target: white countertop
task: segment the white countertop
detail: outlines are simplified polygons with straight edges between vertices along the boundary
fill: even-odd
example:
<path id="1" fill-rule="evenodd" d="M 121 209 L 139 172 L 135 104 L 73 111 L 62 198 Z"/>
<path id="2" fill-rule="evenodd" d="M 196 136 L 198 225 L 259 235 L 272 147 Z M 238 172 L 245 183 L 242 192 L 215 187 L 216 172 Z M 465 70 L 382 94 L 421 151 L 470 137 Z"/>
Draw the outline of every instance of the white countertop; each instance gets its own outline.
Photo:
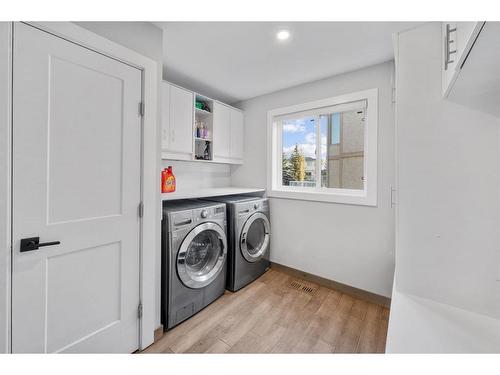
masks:
<path id="1" fill-rule="evenodd" d="M 419 297 L 401 293 L 395 290 L 392 296 L 386 353 L 498 353 L 500 349 L 500 320 Z"/>
<path id="2" fill-rule="evenodd" d="M 187 199 L 227 195 L 240 194 L 261 193 L 266 190 L 262 188 L 252 188 L 230 187 L 216 187 L 214 188 L 201 188 L 189 190 L 190 189 L 183 189 L 177 190 L 172 193 L 162 193 L 162 200 L 166 200 Z"/>

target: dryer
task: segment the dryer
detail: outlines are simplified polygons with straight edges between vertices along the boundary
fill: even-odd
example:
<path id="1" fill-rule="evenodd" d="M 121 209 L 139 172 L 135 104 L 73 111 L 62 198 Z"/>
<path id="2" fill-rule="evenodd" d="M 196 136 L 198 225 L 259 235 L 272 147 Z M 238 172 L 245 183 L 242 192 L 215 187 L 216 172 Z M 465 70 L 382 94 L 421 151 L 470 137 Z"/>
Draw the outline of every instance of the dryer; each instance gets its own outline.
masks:
<path id="1" fill-rule="evenodd" d="M 269 255 L 271 234 L 269 202 L 267 198 L 260 197 L 238 196 L 226 196 L 220 197 L 207 198 L 210 200 L 225 203 L 227 208 L 228 232 L 228 256 L 227 279 L 227 289 L 233 291 L 237 291 L 259 277 L 269 269 L 270 265 Z"/>
<path id="2" fill-rule="evenodd" d="M 162 291 L 161 296 L 162 314 L 162 323 L 167 331 L 193 315 L 221 296 L 225 292 L 226 272 L 227 244 L 226 229 L 226 208 L 224 203 L 191 200 L 187 201 L 163 201 L 162 237 Z"/>

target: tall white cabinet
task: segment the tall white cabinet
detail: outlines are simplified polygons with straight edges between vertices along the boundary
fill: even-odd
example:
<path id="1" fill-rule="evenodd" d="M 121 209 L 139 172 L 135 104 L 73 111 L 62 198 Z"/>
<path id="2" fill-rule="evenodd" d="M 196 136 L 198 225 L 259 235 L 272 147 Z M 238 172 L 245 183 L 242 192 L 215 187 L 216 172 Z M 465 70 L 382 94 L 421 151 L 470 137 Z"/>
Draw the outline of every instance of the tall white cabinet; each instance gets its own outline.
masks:
<path id="1" fill-rule="evenodd" d="M 443 51 L 441 24 L 427 23 L 416 28 L 399 33 L 397 37 L 396 116 L 397 179 L 396 250 L 396 266 L 386 352 L 391 353 L 450 353 L 500 352 L 500 325 L 499 240 L 498 227 L 500 223 L 500 177 L 498 173 L 498 132 L 500 120 L 481 112 L 440 99 L 442 92 L 442 68 L 440 63 Z M 471 53 L 465 67 L 474 60 Z M 479 46 L 481 35 L 472 51 Z"/>
<path id="2" fill-rule="evenodd" d="M 162 85 L 162 159 L 185 160 L 201 162 L 211 162 L 233 164 L 242 164 L 244 153 L 243 147 L 244 127 L 244 115 L 242 111 L 221 102 L 217 101 L 164 81 Z M 200 134 L 200 125 L 206 130 L 205 134 Z M 201 159 L 201 155 L 207 155 L 205 159 Z M 204 109 L 198 107 L 202 102 Z"/>

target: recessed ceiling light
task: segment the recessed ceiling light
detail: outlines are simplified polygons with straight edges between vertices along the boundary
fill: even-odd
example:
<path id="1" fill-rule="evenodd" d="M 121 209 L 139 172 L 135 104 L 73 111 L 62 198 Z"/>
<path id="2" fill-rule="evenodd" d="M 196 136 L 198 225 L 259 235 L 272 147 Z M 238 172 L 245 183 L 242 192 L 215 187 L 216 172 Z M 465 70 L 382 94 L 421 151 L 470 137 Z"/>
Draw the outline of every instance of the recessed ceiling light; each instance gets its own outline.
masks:
<path id="1" fill-rule="evenodd" d="M 290 36 L 290 32 L 287 30 L 280 30 L 276 35 L 277 39 L 280 40 L 287 40 Z"/>

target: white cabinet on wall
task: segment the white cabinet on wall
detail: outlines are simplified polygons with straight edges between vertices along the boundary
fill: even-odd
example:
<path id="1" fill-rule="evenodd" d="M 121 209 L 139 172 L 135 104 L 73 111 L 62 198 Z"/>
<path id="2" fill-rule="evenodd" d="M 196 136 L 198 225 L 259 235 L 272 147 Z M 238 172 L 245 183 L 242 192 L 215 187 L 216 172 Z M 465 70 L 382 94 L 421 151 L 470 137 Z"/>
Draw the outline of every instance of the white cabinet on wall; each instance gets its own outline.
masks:
<path id="1" fill-rule="evenodd" d="M 500 22 L 485 22 L 469 22 L 456 22 L 457 54 L 457 65 L 454 70 L 454 75 L 444 96 L 451 101 L 481 112 L 500 117 L 500 75 L 500 31 Z"/>
<path id="2" fill-rule="evenodd" d="M 243 128 L 243 113 L 236 109 L 215 101 L 214 108 L 214 120 L 213 124 L 214 132 L 214 160 L 217 161 L 238 164 L 242 163 L 243 159 L 243 139 L 244 135 Z"/>
<path id="3" fill-rule="evenodd" d="M 214 122 L 213 126 L 214 128 L 213 132 L 214 144 L 214 159 L 229 158 L 230 154 L 230 135 L 231 117 L 230 108 L 218 102 L 215 102 L 214 107 Z"/>
<path id="4" fill-rule="evenodd" d="M 192 160 L 193 154 L 193 108 L 194 96 L 193 92 L 162 81 L 162 151 L 163 157 L 178 160 Z"/>
<path id="5" fill-rule="evenodd" d="M 244 120 L 242 111 L 204 96 L 165 81 L 161 83 L 162 91 L 161 103 L 162 107 L 162 159 L 239 164 L 243 164 L 243 143 L 244 131 L 243 126 Z"/>
<path id="6" fill-rule="evenodd" d="M 244 136 L 244 125 L 243 113 L 240 111 L 235 109 L 231 109 L 231 128 L 230 132 L 231 136 L 230 139 L 230 157 L 236 160 L 242 160 L 244 155 L 244 146 L 243 142 Z"/>
<path id="7" fill-rule="evenodd" d="M 484 22 L 463 21 L 461 22 L 443 22 L 442 27 L 443 49 L 442 84 L 443 96 L 447 97 L 455 82 L 473 45 L 483 26 Z"/>

